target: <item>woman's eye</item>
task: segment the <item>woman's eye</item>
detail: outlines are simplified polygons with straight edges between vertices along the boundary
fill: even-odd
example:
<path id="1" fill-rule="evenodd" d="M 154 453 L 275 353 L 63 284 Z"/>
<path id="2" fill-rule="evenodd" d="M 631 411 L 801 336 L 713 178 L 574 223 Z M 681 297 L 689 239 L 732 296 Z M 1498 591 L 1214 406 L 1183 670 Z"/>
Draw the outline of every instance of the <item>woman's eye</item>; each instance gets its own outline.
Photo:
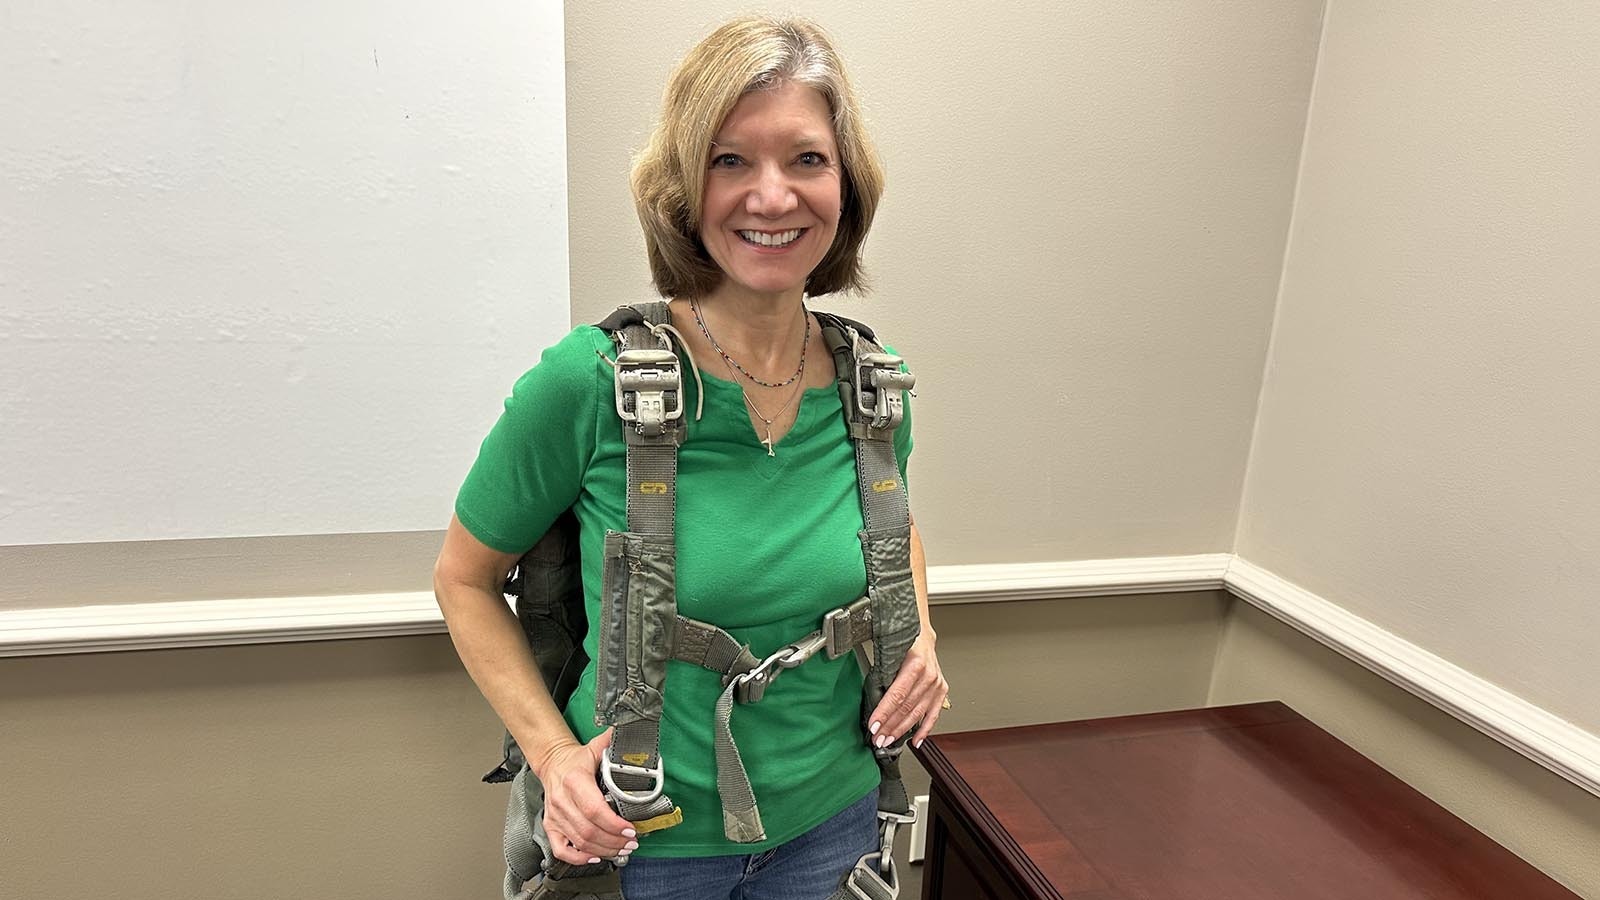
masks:
<path id="1" fill-rule="evenodd" d="M 734 154 L 721 154 L 712 158 L 711 165 L 712 168 L 726 168 L 736 166 L 740 163 L 739 157 Z"/>
<path id="2" fill-rule="evenodd" d="M 819 152 L 809 151 L 799 156 L 798 161 L 801 165 L 809 167 L 815 167 L 826 166 L 828 162 L 828 158 Z"/>

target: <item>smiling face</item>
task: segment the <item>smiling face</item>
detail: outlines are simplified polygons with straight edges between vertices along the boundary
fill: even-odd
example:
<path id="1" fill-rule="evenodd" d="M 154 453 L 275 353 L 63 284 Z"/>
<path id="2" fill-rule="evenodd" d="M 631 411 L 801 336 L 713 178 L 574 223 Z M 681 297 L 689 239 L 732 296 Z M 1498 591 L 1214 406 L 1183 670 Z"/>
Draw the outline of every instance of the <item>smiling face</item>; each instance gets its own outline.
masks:
<path id="1" fill-rule="evenodd" d="M 771 297 L 802 293 L 808 275 L 820 263 L 835 239 L 840 215 L 842 175 L 828 101 L 813 88 L 787 81 L 776 88 L 745 93 L 724 120 L 709 151 L 699 235 L 707 251 L 725 276 L 715 293 L 733 291 Z"/>

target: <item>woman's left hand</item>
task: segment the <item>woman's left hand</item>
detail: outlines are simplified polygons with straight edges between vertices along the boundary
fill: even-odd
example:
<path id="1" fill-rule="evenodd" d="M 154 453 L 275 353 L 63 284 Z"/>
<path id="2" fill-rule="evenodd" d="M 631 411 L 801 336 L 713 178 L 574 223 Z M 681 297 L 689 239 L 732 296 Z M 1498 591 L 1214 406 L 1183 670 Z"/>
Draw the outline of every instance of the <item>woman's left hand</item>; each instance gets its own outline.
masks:
<path id="1" fill-rule="evenodd" d="M 908 651 L 901 668 L 884 697 L 873 712 L 869 722 L 873 745 L 877 747 L 887 746 L 916 728 L 910 742 L 918 746 L 933 729 L 945 705 L 948 692 L 948 684 L 942 673 L 935 650 L 936 634 L 925 625 Z"/>

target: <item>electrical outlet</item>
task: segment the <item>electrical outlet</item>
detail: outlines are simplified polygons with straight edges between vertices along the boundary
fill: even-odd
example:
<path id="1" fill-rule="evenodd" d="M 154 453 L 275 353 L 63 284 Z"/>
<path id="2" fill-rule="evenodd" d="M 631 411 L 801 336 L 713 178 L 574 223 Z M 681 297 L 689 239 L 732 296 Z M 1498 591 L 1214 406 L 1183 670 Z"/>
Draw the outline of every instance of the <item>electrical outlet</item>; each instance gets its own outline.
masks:
<path id="1" fill-rule="evenodd" d="M 925 857 L 929 799 L 927 795 L 920 795 L 914 798 L 914 808 L 916 819 L 912 826 L 909 842 L 908 853 L 908 860 L 913 863 L 922 862 Z"/>

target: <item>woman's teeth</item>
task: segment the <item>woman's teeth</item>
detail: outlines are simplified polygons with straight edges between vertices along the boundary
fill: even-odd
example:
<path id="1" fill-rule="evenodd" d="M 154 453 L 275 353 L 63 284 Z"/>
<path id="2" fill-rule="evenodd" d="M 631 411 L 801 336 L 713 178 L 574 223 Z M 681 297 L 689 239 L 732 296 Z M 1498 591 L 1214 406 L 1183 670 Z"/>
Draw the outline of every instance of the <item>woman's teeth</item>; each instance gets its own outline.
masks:
<path id="1" fill-rule="evenodd" d="M 756 231 L 738 231 L 739 236 L 749 243 L 767 247 L 781 247 L 795 241 L 806 229 L 792 229 L 787 231 L 772 234 Z"/>

